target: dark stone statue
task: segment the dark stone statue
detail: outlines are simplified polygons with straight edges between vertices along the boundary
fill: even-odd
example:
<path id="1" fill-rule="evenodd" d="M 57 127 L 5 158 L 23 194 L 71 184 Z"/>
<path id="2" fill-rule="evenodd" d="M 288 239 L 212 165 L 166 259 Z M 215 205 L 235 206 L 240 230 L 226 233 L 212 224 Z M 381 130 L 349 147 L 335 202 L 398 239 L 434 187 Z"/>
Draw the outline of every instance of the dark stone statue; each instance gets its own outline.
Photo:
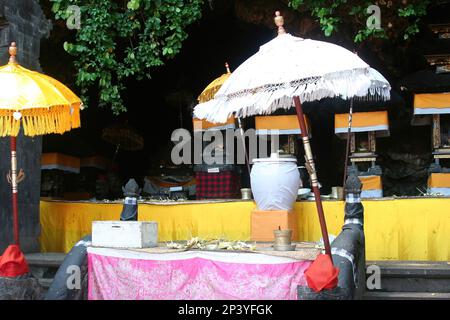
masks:
<path id="1" fill-rule="evenodd" d="M 137 198 L 139 197 L 141 190 L 137 183 L 134 179 L 130 179 L 127 183 L 122 189 L 125 198 L 124 201 L 123 208 L 120 219 L 122 221 L 138 221 L 138 209 Z"/>
<path id="2" fill-rule="evenodd" d="M 317 292 L 313 292 L 309 287 L 298 286 L 298 299 L 305 300 L 339 300 L 362 299 L 363 293 L 365 289 L 365 246 L 364 223 L 364 209 L 360 197 L 362 184 L 358 177 L 353 173 L 348 176 L 345 187 L 346 198 L 344 224 L 341 232 L 331 245 L 333 264 L 339 268 L 338 286 L 334 289 Z"/>

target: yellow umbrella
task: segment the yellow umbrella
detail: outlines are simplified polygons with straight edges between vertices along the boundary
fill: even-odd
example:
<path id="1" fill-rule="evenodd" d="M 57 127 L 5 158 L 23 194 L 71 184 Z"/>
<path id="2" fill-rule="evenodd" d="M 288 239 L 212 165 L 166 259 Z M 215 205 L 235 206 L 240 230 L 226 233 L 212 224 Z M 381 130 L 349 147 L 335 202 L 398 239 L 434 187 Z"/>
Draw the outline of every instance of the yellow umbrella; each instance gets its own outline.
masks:
<path id="1" fill-rule="evenodd" d="M 215 95 L 230 76 L 231 72 L 228 63 L 225 63 L 225 65 L 227 72 L 214 80 L 204 89 L 197 99 L 199 103 L 203 103 L 213 99 Z M 229 116 L 227 123 L 218 123 L 213 124 L 205 120 L 201 120 L 194 118 L 193 120 L 194 128 L 195 132 L 198 128 L 206 130 L 210 128 L 227 128 L 230 124 L 234 127 L 234 121 L 233 116 Z M 237 118 L 242 140 L 243 146 L 246 159 L 247 167 L 250 175 L 250 166 L 247 152 L 245 142 L 244 133 L 240 117 Z"/>
<path id="2" fill-rule="evenodd" d="M 213 99 L 215 94 L 216 94 L 223 84 L 229 77 L 231 73 L 228 63 L 225 63 L 227 73 L 223 74 L 219 77 L 212 81 L 202 92 L 197 99 L 199 103 L 203 103 Z M 193 127 L 194 131 L 203 131 L 211 129 L 221 130 L 222 129 L 235 128 L 235 120 L 231 115 L 226 122 L 222 123 L 212 123 L 205 120 L 196 119 L 194 116 L 193 121 Z"/>
<path id="3" fill-rule="evenodd" d="M 79 111 L 82 104 L 81 100 L 68 88 L 58 81 L 45 75 L 24 68 L 16 62 L 17 49 L 14 42 L 8 50 L 11 56 L 8 64 L 4 66 L 0 67 L 0 86 L 2 89 L 0 92 L 0 136 L 17 136 L 21 126 L 23 127 L 25 135 L 30 136 L 41 135 L 51 133 L 57 133 L 61 134 L 72 129 L 80 126 Z"/>
<path id="4" fill-rule="evenodd" d="M 228 79 L 231 74 L 228 63 L 225 63 L 225 65 L 227 72 L 214 80 L 206 87 L 198 97 L 198 99 L 199 103 L 203 103 L 208 101 L 212 99 L 226 80 Z"/>
<path id="5" fill-rule="evenodd" d="M 16 60 L 17 49 L 14 41 L 9 48 L 10 59 L 7 65 L 0 67 L 0 136 L 11 136 L 11 172 L 8 178 L 12 186 L 12 200 L 14 235 L 15 243 L 19 244 L 18 210 L 17 201 L 17 185 L 24 176 L 22 172 L 17 176 L 16 142 L 16 138 L 22 126 L 25 135 L 32 136 L 53 133 L 61 134 L 74 128 L 80 127 L 80 108 L 82 108 L 82 102 L 71 90 L 57 80 L 37 72 L 29 70 L 19 65 Z"/>

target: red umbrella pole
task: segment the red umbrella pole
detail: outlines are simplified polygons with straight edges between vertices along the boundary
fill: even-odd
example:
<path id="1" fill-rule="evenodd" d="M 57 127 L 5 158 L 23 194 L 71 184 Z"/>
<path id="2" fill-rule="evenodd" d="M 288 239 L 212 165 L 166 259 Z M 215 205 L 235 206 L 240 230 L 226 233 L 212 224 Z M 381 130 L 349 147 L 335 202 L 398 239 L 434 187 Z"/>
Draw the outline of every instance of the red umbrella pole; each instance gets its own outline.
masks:
<path id="1" fill-rule="evenodd" d="M 296 96 L 293 98 L 296 109 L 298 119 L 301 131 L 301 135 L 304 147 L 305 152 L 306 164 L 310 176 L 313 192 L 315 196 L 315 200 L 319 218 L 322 236 L 324 242 L 325 250 L 326 254 L 330 256 L 331 262 L 332 260 L 331 249 L 329 241 L 328 233 L 322 204 L 321 200 L 318 180 L 316 172 L 310 144 L 308 134 L 301 103 L 299 98 L 300 97 Z"/>
<path id="2" fill-rule="evenodd" d="M 17 169 L 16 146 L 16 137 L 11 136 L 10 140 L 11 150 L 11 176 L 12 198 L 13 224 L 14 240 L 15 244 L 19 245 L 19 232 L 18 209 L 18 192 Z"/>

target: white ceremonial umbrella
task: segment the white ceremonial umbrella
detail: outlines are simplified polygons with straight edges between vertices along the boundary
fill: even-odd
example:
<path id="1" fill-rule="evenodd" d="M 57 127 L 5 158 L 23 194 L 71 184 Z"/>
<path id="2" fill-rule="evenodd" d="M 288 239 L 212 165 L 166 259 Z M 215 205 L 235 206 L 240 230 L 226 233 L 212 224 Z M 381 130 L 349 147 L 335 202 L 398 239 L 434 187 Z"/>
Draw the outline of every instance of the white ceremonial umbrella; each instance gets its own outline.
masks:
<path id="1" fill-rule="evenodd" d="M 280 108 L 288 109 L 295 105 L 306 155 L 306 163 L 311 179 L 311 184 L 315 197 L 326 253 L 331 256 L 331 250 L 320 195 L 319 187 L 301 103 L 328 98 L 339 97 L 343 99 L 370 97 L 386 100 L 390 98 L 390 85 L 383 77 L 355 54 L 345 48 L 331 43 L 296 37 L 286 33 L 283 26 L 284 22 L 283 18 L 277 10 L 275 19 L 275 23 L 278 27 L 278 36 L 261 47 L 259 51 L 239 66 L 225 82 L 211 101 L 197 105 L 194 110 L 195 117 L 213 122 L 224 122 L 232 113 L 237 117 L 244 117 L 263 114 L 269 114 Z"/>

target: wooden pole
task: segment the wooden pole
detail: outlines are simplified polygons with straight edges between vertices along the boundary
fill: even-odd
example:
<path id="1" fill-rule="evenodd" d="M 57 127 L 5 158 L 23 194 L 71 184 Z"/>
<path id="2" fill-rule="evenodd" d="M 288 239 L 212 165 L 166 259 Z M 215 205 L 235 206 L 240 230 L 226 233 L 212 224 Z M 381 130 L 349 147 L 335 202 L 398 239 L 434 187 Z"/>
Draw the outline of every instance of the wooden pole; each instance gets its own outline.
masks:
<path id="1" fill-rule="evenodd" d="M 17 170 L 16 146 L 16 137 L 12 136 L 10 137 L 11 155 L 11 177 L 12 199 L 13 223 L 13 228 L 14 240 L 15 244 L 20 245 L 19 238 L 19 232 L 18 209 L 18 193 Z"/>
<path id="2" fill-rule="evenodd" d="M 246 147 L 245 141 L 245 137 L 243 128 L 241 120 L 241 118 L 237 116 L 238 124 L 240 131 L 241 139 L 245 155 L 245 159 L 249 175 L 251 174 L 251 170 L 250 165 L 249 158 Z"/>
<path id="3" fill-rule="evenodd" d="M 306 161 L 305 165 L 307 168 L 310 175 L 313 192 L 315 197 L 315 201 L 318 213 L 323 241 L 324 241 L 325 251 L 332 261 L 331 248 L 329 241 L 328 233 L 322 204 L 321 200 L 318 180 L 316 172 L 307 130 L 306 124 L 304 119 L 304 115 L 299 97 L 297 95 L 293 98 L 296 109 L 298 119 L 301 131 L 301 135 L 304 147 Z"/>
<path id="4" fill-rule="evenodd" d="M 345 191 L 345 186 L 347 174 L 348 161 L 350 144 L 350 139 L 352 123 L 353 103 L 353 99 L 350 100 L 350 105 L 348 123 L 347 141 L 346 146 L 345 161 L 344 170 L 343 183 L 342 185 Z"/>

